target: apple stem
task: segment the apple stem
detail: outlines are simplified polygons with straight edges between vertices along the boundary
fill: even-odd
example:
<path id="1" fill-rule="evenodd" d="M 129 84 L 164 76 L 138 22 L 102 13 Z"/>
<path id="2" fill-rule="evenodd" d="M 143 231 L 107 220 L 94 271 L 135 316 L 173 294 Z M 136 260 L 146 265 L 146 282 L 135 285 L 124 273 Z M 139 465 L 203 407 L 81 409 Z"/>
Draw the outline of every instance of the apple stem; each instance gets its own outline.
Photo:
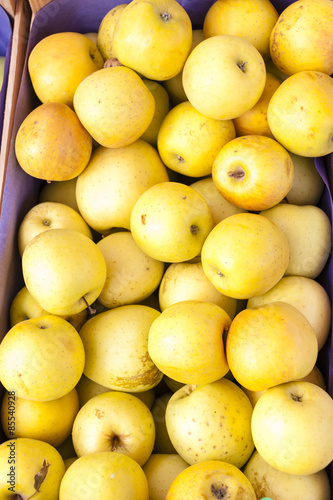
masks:
<path id="1" fill-rule="evenodd" d="M 92 315 L 96 313 L 96 310 L 89 305 L 85 297 L 84 296 L 82 297 L 84 301 L 85 302 L 90 314 Z"/>
<path id="2" fill-rule="evenodd" d="M 294 395 L 296 394 L 291 394 L 291 398 L 295 401 L 298 402 L 302 402 L 302 396 Z"/>
<path id="3" fill-rule="evenodd" d="M 185 161 L 183 157 L 182 156 L 177 154 L 176 156 L 177 158 L 177 163 L 183 163 Z"/>
<path id="4" fill-rule="evenodd" d="M 120 440 L 118 436 L 114 436 L 111 440 L 111 451 L 116 452 L 118 448 L 120 443 Z"/>
<path id="5" fill-rule="evenodd" d="M 243 178 L 245 175 L 245 174 L 244 170 L 240 169 L 236 170 L 227 172 L 228 177 L 233 177 L 237 179 Z"/>
<path id="6" fill-rule="evenodd" d="M 171 19 L 171 15 L 167 12 L 163 12 L 161 15 L 161 17 L 163 21 L 167 21 Z"/>
<path id="7" fill-rule="evenodd" d="M 237 63 L 237 65 L 241 70 L 244 73 L 248 72 L 247 71 L 245 66 L 247 63 L 248 62 L 243 62 L 241 61 Z"/>

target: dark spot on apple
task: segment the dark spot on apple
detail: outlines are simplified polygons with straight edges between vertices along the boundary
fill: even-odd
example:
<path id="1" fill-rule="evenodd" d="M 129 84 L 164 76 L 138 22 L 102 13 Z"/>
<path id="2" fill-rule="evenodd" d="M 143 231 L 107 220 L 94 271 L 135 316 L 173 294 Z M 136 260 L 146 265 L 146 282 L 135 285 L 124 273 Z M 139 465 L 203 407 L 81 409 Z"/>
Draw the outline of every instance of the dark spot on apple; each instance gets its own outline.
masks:
<path id="1" fill-rule="evenodd" d="M 144 226 L 146 222 L 146 214 L 142 214 L 141 217 L 141 222 Z"/>
<path id="2" fill-rule="evenodd" d="M 226 495 L 228 494 L 228 486 L 221 484 L 212 484 L 211 487 L 211 492 L 214 496 L 217 499 L 222 500 L 228 498 Z"/>
<path id="3" fill-rule="evenodd" d="M 192 224 L 190 228 L 190 230 L 191 234 L 196 235 L 198 234 L 199 230 L 199 226 L 194 224 Z"/>

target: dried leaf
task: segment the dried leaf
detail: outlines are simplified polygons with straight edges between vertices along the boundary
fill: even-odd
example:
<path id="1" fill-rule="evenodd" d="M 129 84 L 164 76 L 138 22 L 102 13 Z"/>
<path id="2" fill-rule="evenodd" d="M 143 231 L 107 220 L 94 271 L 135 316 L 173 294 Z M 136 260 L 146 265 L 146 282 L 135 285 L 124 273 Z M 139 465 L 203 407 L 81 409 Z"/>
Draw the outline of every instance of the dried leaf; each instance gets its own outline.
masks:
<path id="1" fill-rule="evenodd" d="M 41 468 L 38 472 L 34 477 L 34 487 L 36 491 L 39 491 L 42 483 L 44 481 L 48 471 L 50 465 L 44 458 L 43 464 Z"/>

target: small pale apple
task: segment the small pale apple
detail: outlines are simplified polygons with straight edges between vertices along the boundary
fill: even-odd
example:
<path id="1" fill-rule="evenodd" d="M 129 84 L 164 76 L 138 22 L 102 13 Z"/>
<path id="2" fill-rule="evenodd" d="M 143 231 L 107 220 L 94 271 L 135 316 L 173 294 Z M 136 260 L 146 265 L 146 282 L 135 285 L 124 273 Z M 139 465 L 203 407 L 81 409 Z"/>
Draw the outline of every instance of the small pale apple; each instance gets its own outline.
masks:
<path id="1" fill-rule="evenodd" d="M 333 42 L 333 6 L 331 1 L 327 0 L 297 0 L 296 2 L 292 2 L 283 9 L 270 33 L 270 52 L 271 58 L 275 65 L 285 74 L 291 75 L 301 71 L 308 70 L 320 71 L 328 75 L 333 74 L 333 58 L 332 54 Z"/>
<path id="2" fill-rule="evenodd" d="M 158 132 L 157 143 L 157 147 L 163 163 L 169 168 L 184 175 L 192 177 L 201 177 L 211 174 L 213 162 L 222 147 L 236 137 L 235 128 L 232 120 L 217 120 L 203 115 L 195 109 L 189 101 L 185 101 L 172 108 L 165 117 Z"/>
<path id="3" fill-rule="evenodd" d="M 129 392 L 142 392 L 156 386 L 161 380 L 163 375 L 151 358 L 148 352 L 148 336 L 150 327 L 153 322 L 160 314 L 156 309 L 138 304 L 132 304 L 114 308 L 101 313 L 89 319 L 81 328 L 80 334 L 85 350 L 85 363 L 84 374 L 90 379 L 110 389 Z"/>
<path id="4" fill-rule="evenodd" d="M 176 454 L 176 451 L 170 439 L 166 426 L 165 416 L 167 404 L 174 392 L 166 392 L 157 397 L 151 409 L 151 410 L 155 425 L 155 440 L 153 452 L 159 454 Z"/>
<path id="5" fill-rule="evenodd" d="M 325 469 L 313 474 L 305 475 L 289 474 L 278 470 L 267 463 L 260 455 L 256 449 L 245 466 L 243 472 L 252 485 L 258 498 L 262 500 L 263 496 L 278 500 L 310 500 L 330 500 L 331 496 L 331 489 L 328 475 Z"/>
<path id="6" fill-rule="evenodd" d="M 294 177 L 293 163 L 288 151 L 272 138 L 265 136 L 252 134 L 235 138 L 224 145 L 216 156 L 212 166 L 212 178 L 219 192 L 230 202 L 246 210 L 257 211 L 270 208 L 281 202 L 291 188 Z"/>
<path id="7" fill-rule="evenodd" d="M 203 28 L 205 39 L 217 35 L 234 35 L 245 38 L 255 46 L 265 60 L 269 59 L 270 53 L 270 34 L 278 19 L 279 15 L 271 0 L 243 0 L 240 2 L 237 0 L 216 0 L 208 10 L 204 19 Z"/>
<path id="8" fill-rule="evenodd" d="M 86 169 L 77 179 L 76 192 L 77 203 L 81 214 L 91 228 L 100 233 L 104 233 L 115 227 L 130 229 L 130 216 L 135 203 L 146 189 L 155 184 L 169 181 L 168 173 L 155 148 L 145 141 L 139 139 L 132 144 L 121 148 L 110 148 L 100 147 L 96 148 Z"/>
<path id="9" fill-rule="evenodd" d="M 154 421 L 150 410 L 140 399 L 133 395 L 122 392 L 113 391 L 100 394 L 92 398 L 80 409 L 75 418 L 72 430 L 73 444 L 78 457 L 94 453 L 110 451 L 128 456 L 134 460 L 141 466 L 147 461 L 153 450 L 155 435 Z"/>
<path id="10" fill-rule="evenodd" d="M 149 297 L 157 288 L 161 281 L 164 271 L 164 263 L 150 257 L 139 248 L 130 232 L 126 231 L 121 231 L 106 236 L 97 242 L 97 245 L 101 251 L 105 259 L 107 267 L 107 275 L 105 284 L 98 298 L 99 302 L 109 309 L 123 305 L 139 303 Z"/>
<path id="11" fill-rule="evenodd" d="M 31 240 L 38 234 L 45 231 L 56 228 L 69 228 L 81 232 L 91 239 L 93 239 L 91 230 L 88 225 L 79 213 L 67 205 L 57 202 L 43 202 L 35 205 L 27 212 L 20 224 L 18 231 L 18 245 L 20 256 L 22 257 L 24 249 Z"/>
<path id="12" fill-rule="evenodd" d="M 333 127 L 333 79 L 326 74 L 316 71 L 301 71 L 290 76 L 283 81 L 270 100 L 267 111 L 268 124 L 275 139 L 289 151 L 300 156 L 313 157 L 319 157 L 333 153 L 332 131 Z"/>
<path id="13" fill-rule="evenodd" d="M 40 498 L 40 500 L 58 500 L 60 485 L 65 472 L 65 467 L 63 459 L 56 449 L 50 444 L 40 440 L 25 438 L 17 438 L 4 441 L 0 446 L 0 497 L 4 499 L 28 499 L 35 496 Z"/>
<path id="14" fill-rule="evenodd" d="M 204 178 L 190 184 L 190 186 L 203 196 L 210 208 L 213 218 L 214 226 L 230 215 L 247 212 L 245 209 L 238 207 L 224 198 L 221 194 L 217 189 L 215 184 L 211 176 Z"/>
<path id="15" fill-rule="evenodd" d="M 194 498 L 198 500 L 213 500 L 224 497 L 233 500 L 240 498 L 243 500 L 256 500 L 256 494 L 250 482 L 239 468 L 221 460 L 208 460 L 189 466 L 176 477 L 172 483 L 166 496 L 166 500 L 193 500 Z"/>
<path id="16" fill-rule="evenodd" d="M 210 302 L 195 300 L 185 300 L 173 304 L 168 307 L 154 319 L 149 329 L 148 350 L 150 356 L 157 367 L 165 374 L 173 379 L 185 384 L 203 384 L 215 381 L 224 376 L 229 370 L 224 351 L 223 338 L 224 332 L 228 331 L 231 321 L 229 315 L 219 306 Z"/>
<path id="17" fill-rule="evenodd" d="M 269 102 L 272 96 L 282 81 L 275 75 L 266 71 L 266 81 L 264 89 L 257 103 L 248 111 L 233 120 L 237 136 L 247 135 L 251 134 L 258 135 L 263 135 L 275 139 L 269 127 L 267 117 L 267 111 Z"/>
<path id="18" fill-rule="evenodd" d="M 47 202 L 55 202 L 62 203 L 69 206 L 78 212 L 79 211 L 76 199 L 76 187 L 77 177 L 66 181 L 55 181 L 43 184 L 41 188 L 38 198 L 38 203 Z"/>
<path id="19" fill-rule="evenodd" d="M 5 434 L 8 439 L 21 437 L 41 440 L 50 444 L 55 447 L 60 446 L 71 433 L 73 423 L 76 415 L 79 410 L 79 401 L 77 392 L 74 387 L 70 392 L 59 398 L 49 401 L 33 401 L 18 397 L 13 393 L 5 391 L 1 405 L 1 418 L 2 428 Z"/>
<path id="20" fill-rule="evenodd" d="M 143 470 L 146 476 L 149 488 L 149 496 L 150 500 L 164 500 L 172 482 L 178 475 L 182 471 L 189 466 L 178 454 L 163 454 L 153 453 L 143 467 Z"/>
<path id="21" fill-rule="evenodd" d="M 115 498 L 118 500 L 149 500 L 149 491 L 147 479 L 142 469 L 137 462 L 128 456 L 108 451 L 105 452 L 93 453 L 78 458 L 66 471 L 61 482 L 59 496 L 59 500 L 70 500 L 75 498 L 75 500 L 99 500 L 102 498 Z"/>
<path id="22" fill-rule="evenodd" d="M 85 235 L 72 229 L 58 228 L 43 232 L 34 237 L 26 247 L 22 257 L 22 271 L 25 284 L 31 294 L 37 301 L 41 307 L 52 314 L 63 315 L 76 314 L 90 306 L 97 298 L 101 292 L 105 283 L 107 273 L 106 262 L 97 244 Z"/>
<path id="23" fill-rule="evenodd" d="M 3 56 L 0 56 L 0 91 L 1 91 L 3 84 L 4 77 L 5 61 L 5 56 L 1 55 Z"/>
<path id="24" fill-rule="evenodd" d="M 171 440 L 177 452 L 187 463 L 192 464 L 209 460 L 223 460 L 237 467 L 241 468 L 247 461 L 254 449 L 251 431 L 251 420 L 253 409 L 252 404 L 244 392 L 237 385 L 226 378 L 222 378 L 218 381 L 209 384 L 195 385 L 186 385 L 173 394 L 168 403 L 165 416 L 167 429 Z"/>
<path id="25" fill-rule="evenodd" d="M 18 163 L 25 172 L 34 177 L 48 181 L 64 181 L 77 177 L 86 167 L 90 159 L 92 148 L 92 139 L 90 135 L 80 122 L 75 112 L 68 106 L 62 103 L 48 102 L 34 108 L 24 119 L 19 128 L 15 138 L 15 152 Z"/>
<path id="26" fill-rule="evenodd" d="M 311 157 L 307 157 L 296 155 L 294 153 L 288 152 L 292 160 L 294 169 L 294 181 L 285 199 L 288 203 L 296 205 L 317 205 L 319 202 L 324 190 L 325 185 L 323 179 L 316 168 L 315 159 Z"/>
<path id="27" fill-rule="evenodd" d="M 190 17 L 183 6 L 175 0 L 132 0 L 123 10 L 116 22 L 113 33 L 113 50 L 116 57 L 121 63 L 149 79 L 160 81 L 166 80 L 181 72 L 191 48 L 192 38 L 192 25 Z"/>
<path id="28" fill-rule="evenodd" d="M 283 276 L 289 263 L 289 250 L 287 238 L 282 231 L 273 222 L 267 223 L 262 215 L 251 213 L 238 213 L 230 216 L 218 223 L 210 232 L 202 247 L 201 258 L 204 272 L 208 278 L 221 293 L 239 299 L 246 299 L 264 293 L 274 286 Z"/>
<path id="29" fill-rule="evenodd" d="M 38 401 L 50 401 L 64 396 L 75 387 L 83 372 L 85 355 L 83 343 L 78 333 L 72 325 L 62 318 L 51 315 L 20 322 L 8 331 L 0 345 L 0 381 L 8 391 L 14 391 L 16 397 Z"/>
<path id="30" fill-rule="evenodd" d="M 227 334 L 226 343 L 226 356 L 231 372 L 240 385 L 253 391 L 261 391 L 279 384 L 302 378 L 310 373 L 317 361 L 318 347 L 316 336 L 310 323 L 300 311 L 290 304 L 276 301 L 261 306 L 245 309 L 237 314 L 232 323 Z"/>
<path id="31" fill-rule="evenodd" d="M 263 211 L 259 214 L 267 218 L 277 226 L 284 234 L 287 239 L 290 253 L 288 266 L 285 271 L 285 276 L 301 276 L 313 279 L 317 278 L 326 264 L 329 258 L 332 246 L 332 226 L 329 217 L 323 209 L 313 205 L 307 205 L 301 206 L 285 203 L 281 203 L 271 208 Z"/>
<path id="32" fill-rule="evenodd" d="M 159 303 L 161 311 L 173 304 L 185 300 L 197 300 L 214 303 L 224 309 L 231 319 L 235 316 L 237 301 L 236 299 L 224 295 L 219 292 L 207 277 L 203 270 L 200 260 L 198 262 L 194 261 L 170 264 L 167 268 L 164 274 L 159 287 Z"/>
<path id="33" fill-rule="evenodd" d="M 49 102 L 59 102 L 67 105 L 73 108 L 73 97 L 77 87 L 83 79 L 92 73 L 102 68 L 104 63 L 103 57 L 92 40 L 81 33 L 73 32 L 60 32 L 51 34 L 43 38 L 35 45 L 30 54 L 28 60 L 28 70 L 34 90 L 37 96 L 42 103 Z"/>
<path id="34" fill-rule="evenodd" d="M 140 138 L 155 147 L 157 147 L 157 139 L 159 130 L 162 122 L 170 110 L 170 103 L 169 96 L 166 90 L 161 83 L 144 78 L 143 77 L 143 81 L 148 88 L 151 92 L 155 100 L 155 109 L 153 117 L 148 127 L 145 131 Z"/>
<path id="35" fill-rule="evenodd" d="M 130 222 L 130 228 L 133 238 L 141 249 L 151 257 L 164 262 L 178 262 L 190 260 L 199 255 L 204 241 L 213 227 L 213 221 L 210 209 L 202 196 L 186 184 L 178 182 L 162 182 L 147 189 L 136 202 L 131 213 Z"/>
<path id="36" fill-rule="evenodd" d="M 224 120 L 233 119 L 251 109 L 259 99 L 264 89 L 266 78 L 266 70 L 264 61 L 261 55 L 251 42 L 242 37 L 231 35 L 218 35 L 206 39 L 198 44 L 188 56 L 183 69 L 183 87 L 188 100 L 202 114 L 215 119 Z"/>
<path id="37" fill-rule="evenodd" d="M 126 146 L 139 139 L 148 127 L 154 115 L 155 107 L 155 101 L 153 95 L 136 72 L 126 66 L 104 67 L 88 76 L 80 83 L 75 92 L 73 102 L 75 112 L 83 125 L 97 143 L 108 148 L 117 148 Z"/>
<path id="38" fill-rule="evenodd" d="M 276 301 L 283 301 L 292 305 L 302 312 L 312 326 L 318 342 L 318 351 L 322 348 L 326 341 L 331 331 L 332 309 L 330 300 L 327 292 L 323 286 L 315 280 L 301 276 L 285 276 L 270 290 L 264 294 L 259 296 L 250 298 L 247 303 L 247 307 L 256 307 Z"/>
<path id="39" fill-rule="evenodd" d="M 333 399 L 327 392 L 315 384 L 303 381 L 297 381 L 278 385 L 269 389 L 262 395 L 253 409 L 252 422 L 252 434 L 256 449 L 264 460 L 275 469 L 288 474 L 305 475 L 314 474 L 326 468 L 331 462 L 333 458 Z"/>
<path id="40" fill-rule="evenodd" d="M 123 3 L 113 7 L 106 13 L 101 22 L 98 28 L 97 38 L 96 45 L 99 50 L 105 61 L 112 57 L 116 57 L 113 50 L 113 35 L 115 24 L 118 18 L 121 14 L 127 3 Z"/>

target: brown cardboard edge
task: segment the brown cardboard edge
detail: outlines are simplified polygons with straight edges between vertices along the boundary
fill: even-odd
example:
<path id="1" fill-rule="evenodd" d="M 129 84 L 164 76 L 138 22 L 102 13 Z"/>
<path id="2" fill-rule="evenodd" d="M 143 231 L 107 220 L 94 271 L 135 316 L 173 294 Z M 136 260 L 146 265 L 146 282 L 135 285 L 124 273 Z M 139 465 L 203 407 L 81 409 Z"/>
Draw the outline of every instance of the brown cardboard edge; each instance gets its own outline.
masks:
<path id="1" fill-rule="evenodd" d="M 46 5 L 50 3 L 53 0 L 29 0 L 29 3 L 33 14 L 35 14 L 40 10 Z"/>
<path id="2" fill-rule="evenodd" d="M 0 0 L 0 6 L 2 6 L 7 13 L 13 18 L 14 18 L 15 11 L 17 0 Z"/>
<path id="3" fill-rule="evenodd" d="M 14 20 L 12 45 L 10 61 L 8 84 L 6 97 L 4 118 L 3 127 L 3 132 L 0 151 L 0 207 L 2 206 L 2 202 L 6 173 L 15 113 L 17 100 L 25 58 L 29 32 L 31 16 L 30 8 L 25 0 L 16 0 Z"/>

